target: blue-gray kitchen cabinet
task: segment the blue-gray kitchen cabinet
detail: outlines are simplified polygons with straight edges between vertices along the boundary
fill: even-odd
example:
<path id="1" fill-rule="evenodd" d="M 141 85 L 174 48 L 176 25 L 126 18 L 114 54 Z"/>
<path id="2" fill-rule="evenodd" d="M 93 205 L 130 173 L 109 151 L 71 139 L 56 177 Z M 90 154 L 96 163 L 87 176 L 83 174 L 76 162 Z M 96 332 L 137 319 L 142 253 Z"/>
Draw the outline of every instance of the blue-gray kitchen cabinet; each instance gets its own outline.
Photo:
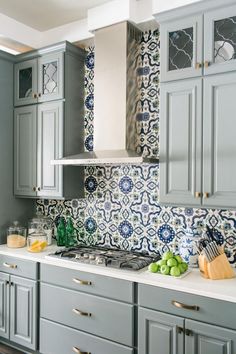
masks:
<path id="1" fill-rule="evenodd" d="M 161 82 L 198 77 L 203 74 L 207 75 L 226 72 L 235 70 L 236 52 L 236 6 L 233 0 L 228 0 L 222 4 L 217 4 L 208 2 L 190 5 L 165 13 L 161 13 L 155 16 L 161 25 L 160 49 L 161 69 Z"/>
<path id="2" fill-rule="evenodd" d="M 9 274 L 7 274 L 0 272 L 0 295 L 1 293 L 0 300 L 0 337 L 7 338 L 8 340 L 9 336 L 9 281 L 10 277 Z"/>
<path id="3" fill-rule="evenodd" d="M 204 75 L 220 73 L 224 73 L 228 71 L 234 71 L 236 66 L 236 7 L 235 3 L 231 6 L 226 6 L 208 11 L 204 15 Z"/>
<path id="4" fill-rule="evenodd" d="M 62 157 L 63 149 L 63 102 L 60 101 L 56 102 L 51 102 L 36 106 L 36 105 L 15 108 L 15 120 L 14 124 L 15 128 L 15 156 L 14 160 L 15 170 L 15 185 L 14 192 L 16 196 L 41 197 L 62 197 L 63 193 L 62 176 L 63 171 L 61 166 L 55 166 L 50 164 L 51 160 Z"/>
<path id="5" fill-rule="evenodd" d="M 161 25 L 160 40 L 160 51 L 161 73 L 161 82 L 201 76 L 202 72 L 201 64 L 202 60 L 202 34 L 203 28 L 202 23 L 203 19 L 201 14 L 200 14 L 166 22 Z"/>
<path id="6" fill-rule="evenodd" d="M 235 317 L 236 303 L 232 303 L 225 301 L 205 297 L 153 286 L 139 284 L 138 289 L 139 318 L 138 333 L 138 354 L 236 354 L 236 326 Z"/>
<path id="7" fill-rule="evenodd" d="M 60 99 L 64 98 L 64 52 L 55 52 L 57 53 L 44 54 L 38 58 L 23 61 L 15 64 L 15 88 L 14 93 L 15 97 L 14 102 L 15 106 L 30 104 Z M 24 55 L 16 57 L 20 60 Z"/>
<path id="8" fill-rule="evenodd" d="M 199 206 L 201 202 L 201 198 L 196 198 L 196 192 L 201 190 L 201 153 L 202 145 L 201 141 L 202 121 L 202 111 L 201 107 L 202 97 L 202 82 L 201 78 L 197 78 L 166 83 L 161 84 L 161 106 L 160 129 L 160 192 L 159 199 L 161 203 L 168 203 L 180 205 L 194 205 Z"/>
<path id="9" fill-rule="evenodd" d="M 203 206 L 214 207 L 236 207 L 236 144 L 235 133 L 236 129 L 235 110 L 236 76 L 236 72 L 219 74 L 204 78 L 203 128 L 203 198 L 202 202 Z"/>
<path id="10" fill-rule="evenodd" d="M 38 284 L 37 280 L 38 274 L 38 267 L 36 262 L 23 260 L 13 257 L 0 255 L 0 289 L 1 293 L 0 300 L 0 340 L 13 345 L 19 345 L 33 350 L 37 350 L 38 336 Z"/>
<path id="11" fill-rule="evenodd" d="M 85 51 L 67 42 L 63 42 L 49 47 L 21 54 L 16 57 L 15 72 L 15 133 L 14 164 L 15 168 L 14 177 L 14 194 L 18 197 L 69 199 L 83 197 L 84 191 L 83 185 L 84 175 L 83 167 L 68 166 L 64 167 L 50 165 L 52 160 L 79 153 L 84 150 L 83 122 L 84 118 L 84 69 Z"/>

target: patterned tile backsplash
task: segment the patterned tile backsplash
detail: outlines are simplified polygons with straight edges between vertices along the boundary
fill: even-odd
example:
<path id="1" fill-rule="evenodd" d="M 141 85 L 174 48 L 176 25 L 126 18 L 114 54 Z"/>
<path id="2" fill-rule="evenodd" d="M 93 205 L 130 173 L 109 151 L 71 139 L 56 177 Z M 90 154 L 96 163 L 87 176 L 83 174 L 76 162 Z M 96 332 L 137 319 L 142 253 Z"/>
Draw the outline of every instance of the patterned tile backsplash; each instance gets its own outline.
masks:
<path id="1" fill-rule="evenodd" d="M 150 252 L 161 252 L 178 247 L 179 241 L 184 234 L 184 229 L 193 226 L 201 226 L 207 224 L 214 229 L 229 252 L 230 262 L 236 262 L 235 252 L 236 248 L 236 211 L 228 210 L 198 209 L 170 206 L 166 207 L 158 205 L 159 178 L 158 180 L 159 166 L 150 164 L 132 166 L 127 165 L 115 166 L 85 167 L 85 198 L 80 200 L 75 199 L 63 201 L 49 200 L 37 200 L 37 208 L 57 222 L 58 218 L 71 216 L 76 227 L 79 231 L 79 241 L 84 243 L 116 247 L 131 250 L 146 250 Z M 159 102 L 159 33 L 157 29 L 156 31 L 144 33 L 142 41 L 138 60 L 140 64 L 138 71 L 139 77 L 138 84 L 140 88 L 140 98 L 137 104 L 137 113 L 136 118 L 140 139 L 141 148 L 158 152 Z M 94 48 L 88 48 L 86 64 L 85 87 L 85 147 L 88 151 L 93 149 L 93 95 L 94 89 L 93 85 L 94 69 Z"/>

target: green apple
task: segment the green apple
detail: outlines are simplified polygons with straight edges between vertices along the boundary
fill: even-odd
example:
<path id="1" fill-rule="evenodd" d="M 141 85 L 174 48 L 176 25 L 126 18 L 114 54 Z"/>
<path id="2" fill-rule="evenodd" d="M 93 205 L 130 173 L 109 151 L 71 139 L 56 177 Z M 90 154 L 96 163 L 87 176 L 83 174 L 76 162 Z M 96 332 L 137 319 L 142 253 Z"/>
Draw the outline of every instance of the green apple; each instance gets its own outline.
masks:
<path id="1" fill-rule="evenodd" d="M 166 265 L 167 263 L 167 261 L 163 259 L 160 260 L 156 262 L 159 267 L 163 266 L 161 265 Z"/>
<path id="2" fill-rule="evenodd" d="M 168 258 L 167 264 L 169 267 L 173 267 L 178 265 L 178 263 L 176 259 L 174 258 L 170 258 L 169 260 Z"/>
<path id="3" fill-rule="evenodd" d="M 185 272 L 186 270 L 186 268 L 184 263 L 180 263 L 178 266 L 179 269 L 181 274 Z"/>
<path id="4" fill-rule="evenodd" d="M 189 270 L 188 269 L 188 264 L 186 262 L 182 262 L 184 263 L 180 263 L 185 267 L 185 271 Z"/>
<path id="5" fill-rule="evenodd" d="M 167 261 L 169 259 L 174 257 L 173 253 L 170 251 L 165 252 L 162 256 L 162 259 Z"/>
<path id="6" fill-rule="evenodd" d="M 183 260 L 181 256 L 177 255 L 176 254 L 175 258 L 179 264 L 183 262 Z"/>
<path id="7" fill-rule="evenodd" d="M 151 263 L 148 268 L 149 271 L 153 273 L 156 273 L 158 270 L 159 266 L 155 263 Z"/>
<path id="8" fill-rule="evenodd" d="M 173 266 L 175 267 L 172 267 L 170 271 L 170 275 L 177 277 L 180 276 L 181 273 L 179 267 L 177 266 Z"/>
<path id="9" fill-rule="evenodd" d="M 165 265 L 162 265 L 160 269 L 161 273 L 161 274 L 168 275 L 170 270 L 169 266 Z"/>

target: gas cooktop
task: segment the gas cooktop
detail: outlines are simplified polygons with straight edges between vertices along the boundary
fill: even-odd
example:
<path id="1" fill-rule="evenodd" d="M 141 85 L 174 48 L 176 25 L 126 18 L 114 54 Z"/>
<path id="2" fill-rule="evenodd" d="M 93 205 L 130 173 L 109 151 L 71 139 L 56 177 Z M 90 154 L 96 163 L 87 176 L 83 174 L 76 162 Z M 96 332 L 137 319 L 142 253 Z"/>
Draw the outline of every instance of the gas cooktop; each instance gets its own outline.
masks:
<path id="1" fill-rule="evenodd" d="M 108 267 L 132 270 L 139 270 L 160 259 L 160 255 L 150 255 L 146 252 L 138 253 L 140 252 L 133 252 L 116 249 L 109 248 L 105 247 L 87 246 L 78 246 L 74 247 L 61 249 L 53 253 L 48 255 L 47 257 L 51 258 L 59 258 L 72 261 L 96 265 L 100 265 Z"/>

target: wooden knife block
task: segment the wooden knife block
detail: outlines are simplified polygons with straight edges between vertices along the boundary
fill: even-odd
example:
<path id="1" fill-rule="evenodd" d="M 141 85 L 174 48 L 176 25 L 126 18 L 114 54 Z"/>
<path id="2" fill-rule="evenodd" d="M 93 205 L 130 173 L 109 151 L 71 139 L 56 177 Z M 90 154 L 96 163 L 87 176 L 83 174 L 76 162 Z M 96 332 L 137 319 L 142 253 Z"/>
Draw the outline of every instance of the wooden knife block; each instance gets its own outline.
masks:
<path id="1" fill-rule="evenodd" d="M 230 265 L 226 256 L 225 253 L 224 253 L 219 256 L 215 258 L 212 262 L 209 263 L 206 259 L 204 255 L 200 255 L 198 259 L 199 263 L 199 268 L 202 276 L 206 278 L 213 279 L 211 280 L 227 279 L 235 277 L 235 272 Z"/>

